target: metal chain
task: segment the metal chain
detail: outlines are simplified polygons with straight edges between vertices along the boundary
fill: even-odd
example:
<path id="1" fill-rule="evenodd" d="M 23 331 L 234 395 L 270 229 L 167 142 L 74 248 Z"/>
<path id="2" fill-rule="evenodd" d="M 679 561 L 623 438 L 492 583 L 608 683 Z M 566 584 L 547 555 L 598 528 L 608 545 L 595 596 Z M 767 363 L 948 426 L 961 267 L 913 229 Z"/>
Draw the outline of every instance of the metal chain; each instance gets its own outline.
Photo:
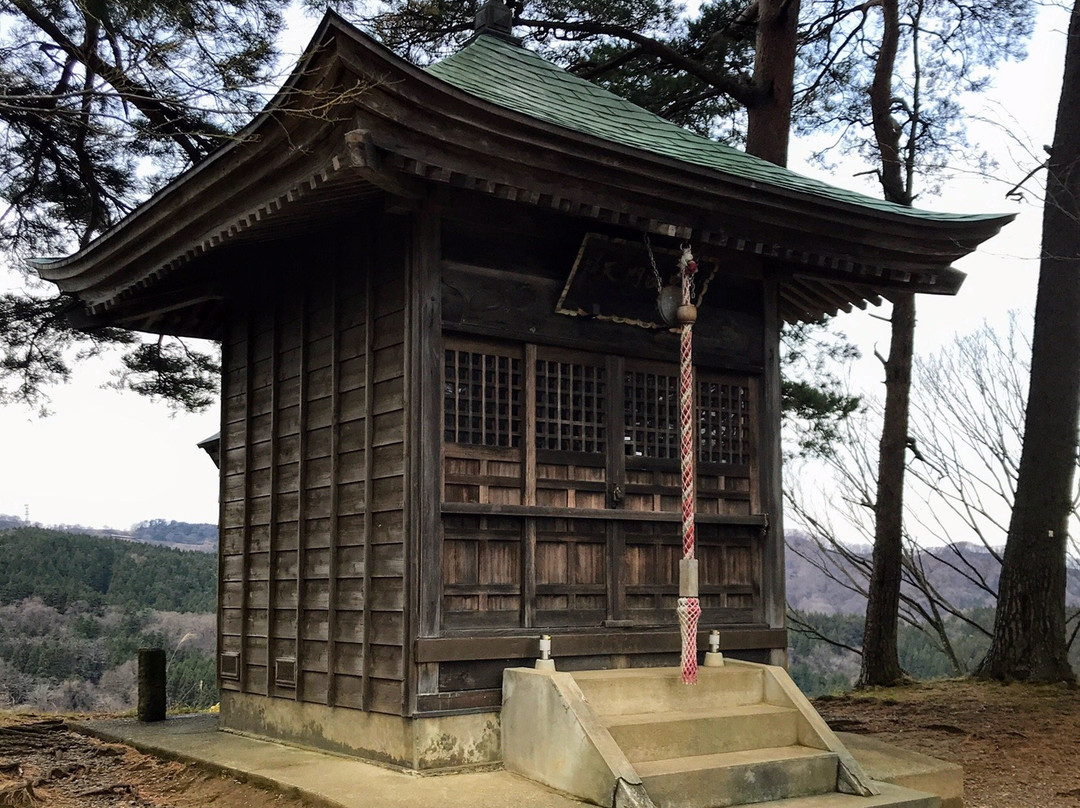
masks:
<path id="1" fill-rule="evenodd" d="M 658 295 L 661 294 L 664 288 L 664 283 L 658 269 L 648 233 L 644 233 L 644 243 L 647 249 L 650 262 L 657 288 Z"/>

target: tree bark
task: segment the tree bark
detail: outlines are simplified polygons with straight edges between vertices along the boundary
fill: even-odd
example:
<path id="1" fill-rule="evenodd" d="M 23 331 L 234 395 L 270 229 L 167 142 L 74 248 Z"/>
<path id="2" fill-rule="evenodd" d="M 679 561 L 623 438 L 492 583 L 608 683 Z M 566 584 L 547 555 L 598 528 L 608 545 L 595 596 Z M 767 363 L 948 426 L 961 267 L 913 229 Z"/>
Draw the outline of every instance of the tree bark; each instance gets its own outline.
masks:
<path id="1" fill-rule="evenodd" d="M 863 651 L 858 686 L 890 686 L 902 682 L 905 677 L 899 663 L 897 638 L 903 554 L 903 492 L 908 431 L 911 372 L 914 350 L 915 304 L 913 294 L 902 294 L 893 299 L 889 358 L 885 363 L 886 396 L 879 450 L 877 492 L 875 503 L 875 542 L 864 631 Z M 912 188 L 903 179 L 900 140 L 902 131 L 892 115 L 893 97 L 892 84 L 899 45 L 899 9 L 897 0 L 881 0 L 882 39 L 876 60 L 870 96 L 873 129 L 881 163 L 879 175 L 885 200 L 903 205 L 911 205 Z"/>
<path id="2" fill-rule="evenodd" d="M 1075 475 L 1080 414 L 1080 228 L 1076 222 L 1080 214 L 1080 0 L 1076 0 L 1069 25 L 1064 75 L 1048 172 L 1032 353 L 1031 376 L 1017 489 L 1004 553 L 992 644 L 977 673 L 994 679 L 1042 682 L 1074 680 L 1068 660 L 1065 627 L 1066 551 L 1072 484 Z"/>
<path id="3" fill-rule="evenodd" d="M 892 686 L 905 679 L 898 658 L 898 616 L 903 558 L 903 492 L 906 454 L 911 374 L 914 345 L 915 307 L 914 294 L 899 294 L 894 300 L 891 320 L 892 332 L 889 358 L 885 363 L 886 396 L 880 445 L 875 517 L 875 535 L 872 570 L 869 584 L 861 669 L 857 686 Z"/>
<path id="4" fill-rule="evenodd" d="M 747 153 L 786 167 L 791 124 L 799 0 L 758 0 L 758 18 L 755 54 L 754 83 L 759 92 L 758 102 L 748 106 Z"/>
<path id="5" fill-rule="evenodd" d="M 873 129 L 881 163 L 879 177 L 886 200 L 898 204 L 910 206 L 912 188 L 902 180 L 904 174 L 901 160 L 900 129 L 892 114 L 893 95 L 892 84 L 895 72 L 895 63 L 898 50 L 900 33 L 898 0 L 880 0 L 883 22 L 882 39 L 875 65 L 874 75 L 870 90 L 870 95 Z"/>

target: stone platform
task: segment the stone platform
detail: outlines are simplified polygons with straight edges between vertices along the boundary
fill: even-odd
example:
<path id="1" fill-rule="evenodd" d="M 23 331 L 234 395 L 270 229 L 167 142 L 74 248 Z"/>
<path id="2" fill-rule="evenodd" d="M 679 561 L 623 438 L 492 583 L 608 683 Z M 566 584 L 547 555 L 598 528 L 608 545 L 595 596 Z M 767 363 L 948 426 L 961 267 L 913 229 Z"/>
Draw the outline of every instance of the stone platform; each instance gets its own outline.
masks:
<path id="1" fill-rule="evenodd" d="M 394 770 L 343 756 L 313 751 L 219 731 L 217 715 L 204 714 L 169 718 L 163 722 L 147 724 L 124 718 L 76 722 L 73 728 L 107 741 L 126 743 L 146 753 L 229 774 L 249 783 L 302 796 L 328 808 L 409 808 L 420 805 L 437 805 L 443 808 L 578 808 L 585 803 L 502 769 L 425 776 Z M 942 797 L 945 808 L 961 808 L 962 778 L 959 767 L 888 745 L 871 737 L 843 734 L 842 739 L 870 777 L 880 781 L 937 793 Z"/>

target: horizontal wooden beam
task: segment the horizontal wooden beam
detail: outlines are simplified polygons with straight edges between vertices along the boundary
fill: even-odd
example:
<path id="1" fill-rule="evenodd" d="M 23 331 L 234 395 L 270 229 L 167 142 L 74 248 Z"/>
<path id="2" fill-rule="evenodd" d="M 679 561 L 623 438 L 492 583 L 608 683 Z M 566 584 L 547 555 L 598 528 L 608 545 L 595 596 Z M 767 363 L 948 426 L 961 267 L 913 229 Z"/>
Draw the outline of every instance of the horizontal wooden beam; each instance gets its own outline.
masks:
<path id="1" fill-rule="evenodd" d="M 487 659 L 530 659 L 538 656 L 539 634 L 549 630 L 537 628 L 528 634 L 520 633 L 514 635 L 428 638 L 418 639 L 415 644 L 415 662 L 420 663 L 482 660 Z M 679 652 L 680 636 L 678 631 L 638 631 L 618 629 L 604 632 L 584 632 L 552 634 L 552 657 L 589 656 L 609 654 L 624 655 Z M 720 651 L 732 651 L 783 648 L 787 647 L 787 633 L 785 629 L 755 627 L 720 629 Z M 701 630 L 698 637 L 699 647 L 707 647 L 710 630 Z"/>
<path id="2" fill-rule="evenodd" d="M 486 689 L 455 691 L 447 693 L 431 694 L 422 694 L 417 697 L 417 711 L 428 716 L 443 713 L 459 713 L 464 710 L 474 711 L 482 708 L 499 709 L 502 703 L 502 694 L 501 689 Z"/>
<path id="3" fill-rule="evenodd" d="M 440 510 L 445 514 L 454 514 L 492 516 L 511 516 L 541 518 L 595 519 L 622 522 L 681 522 L 682 516 L 678 511 L 633 511 L 613 509 L 594 509 L 476 503 L 443 503 Z M 766 527 L 769 523 L 768 514 L 754 514 L 743 516 L 708 514 L 698 514 L 694 520 L 700 524 L 728 525 Z"/>

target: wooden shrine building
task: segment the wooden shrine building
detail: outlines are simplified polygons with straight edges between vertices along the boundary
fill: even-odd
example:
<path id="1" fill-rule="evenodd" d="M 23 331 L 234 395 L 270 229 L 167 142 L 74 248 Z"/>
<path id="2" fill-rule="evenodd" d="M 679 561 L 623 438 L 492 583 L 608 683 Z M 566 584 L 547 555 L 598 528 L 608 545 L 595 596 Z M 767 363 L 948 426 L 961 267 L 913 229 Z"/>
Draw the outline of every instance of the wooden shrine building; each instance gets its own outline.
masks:
<path id="1" fill-rule="evenodd" d="M 221 340 L 223 359 L 220 455 L 219 675 L 223 726 L 421 769 L 497 759 L 501 671 L 533 662 L 541 634 L 550 634 L 560 669 L 672 664 L 680 648 L 674 613 L 680 552 L 676 393 L 677 336 L 660 321 L 651 255 L 665 284 L 686 241 L 697 255 L 699 316 L 695 338 L 701 633 L 720 629 L 722 651 L 750 660 L 784 662 L 786 642 L 780 471 L 780 325 L 877 303 L 895 292 L 954 294 L 964 276 L 950 265 L 996 232 L 1010 217 L 949 215 L 902 208 L 797 175 L 681 129 L 540 59 L 490 18 L 462 51 L 422 70 L 329 13 L 288 84 L 248 128 L 76 255 L 34 263 L 40 274 L 85 304 L 85 325 Z"/>

